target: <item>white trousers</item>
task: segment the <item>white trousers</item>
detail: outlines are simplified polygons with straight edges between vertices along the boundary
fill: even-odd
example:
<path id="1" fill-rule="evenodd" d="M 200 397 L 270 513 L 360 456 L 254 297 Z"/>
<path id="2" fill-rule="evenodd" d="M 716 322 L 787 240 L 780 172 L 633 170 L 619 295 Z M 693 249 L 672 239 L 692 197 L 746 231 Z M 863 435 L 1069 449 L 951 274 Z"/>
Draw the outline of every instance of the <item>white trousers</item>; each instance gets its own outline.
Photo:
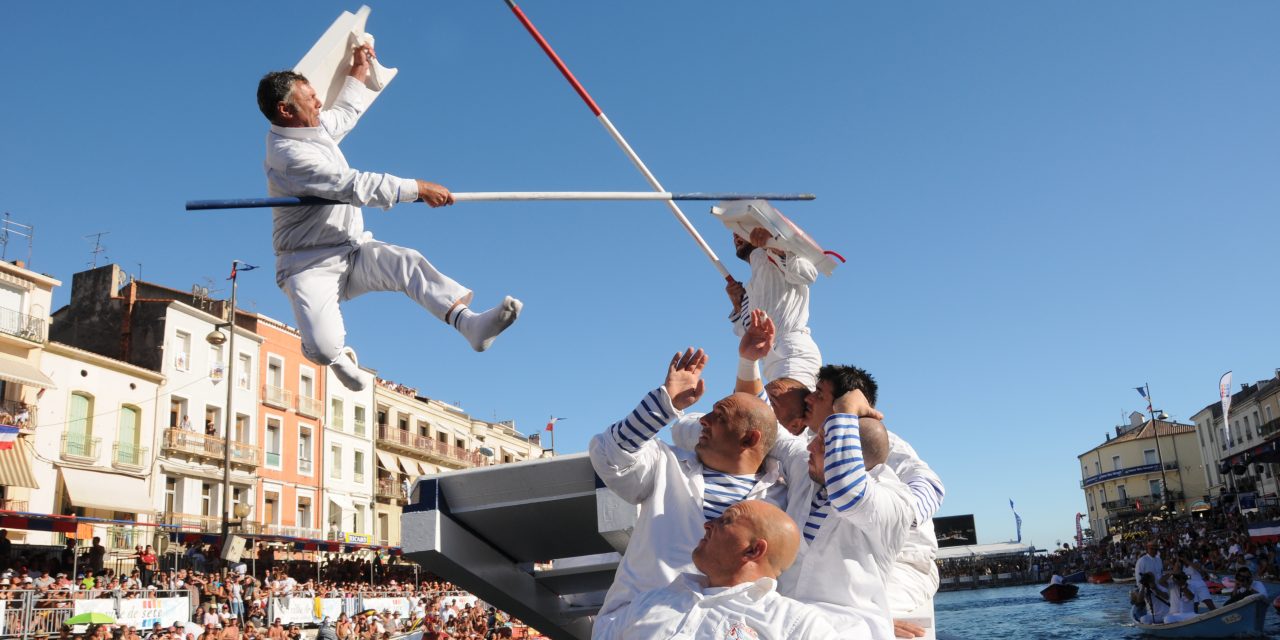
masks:
<path id="1" fill-rule="evenodd" d="M 802 329 L 781 334 L 775 338 L 775 344 L 763 360 L 762 374 L 765 382 L 781 378 L 790 378 L 802 383 L 811 390 L 815 388 L 818 372 L 822 362 L 820 352 L 807 327 Z"/>
<path id="2" fill-rule="evenodd" d="M 908 564 L 897 559 L 891 567 L 886 583 L 886 590 L 891 611 L 895 616 L 904 615 L 917 609 L 931 601 L 940 584 L 939 575 L 935 563 L 929 562 L 930 570 L 923 571 L 915 564 Z"/>
<path id="3" fill-rule="evenodd" d="M 277 257 L 277 283 L 291 301 L 301 338 L 303 353 L 309 360 L 322 365 L 330 365 L 337 361 L 345 346 L 345 328 L 339 303 L 373 291 L 391 291 L 404 293 L 441 321 L 457 301 L 468 304 L 473 293 L 434 268 L 418 251 L 373 240 L 361 244 L 301 251 Z"/>

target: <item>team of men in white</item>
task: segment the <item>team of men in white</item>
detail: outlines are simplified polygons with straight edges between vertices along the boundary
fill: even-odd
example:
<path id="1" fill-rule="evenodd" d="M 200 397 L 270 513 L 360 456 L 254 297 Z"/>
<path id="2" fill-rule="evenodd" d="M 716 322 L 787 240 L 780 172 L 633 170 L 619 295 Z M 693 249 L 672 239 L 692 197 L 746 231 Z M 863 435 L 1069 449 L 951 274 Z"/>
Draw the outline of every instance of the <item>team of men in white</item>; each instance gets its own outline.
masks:
<path id="1" fill-rule="evenodd" d="M 859 368 L 824 366 L 808 327 L 808 286 L 816 280 L 817 268 L 804 258 L 768 247 L 769 233 L 758 227 L 749 238 L 734 237 L 738 255 L 752 266 L 750 281 L 728 285 L 742 361 L 734 393 L 716 402 L 710 414 L 684 414 L 703 395 L 706 354 L 692 349 L 674 355 L 662 385 L 646 394 L 635 409 L 590 442 L 590 457 L 596 473 L 614 493 L 639 507 L 639 520 L 593 628 L 593 638 L 893 638 L 896 633 L 922 636 L 925 630 L 895 618 L 929 603 L 938 586 L 931 518 L 945 494 L 941 480 L 903 439 L 887 431 L 879 420 L 874 379 Z M 345 204 L 275 208 L 273 237 L 278 284 L 292 302 L 306 357 L 330 368 L 344 385 L 358 391 L 368 384 L 347 341 L 338 303 L 372 291 L 400 291 L 460 332 L 480 352 L 517 318 L 522 304 L 511 297 L 479 315 L 468 308 L 473 292 L 439 272 L 417 251 L 377 241 L 364 229 L 360 206 L 390 207 L 419 199 L 434 207 L 452 204 L 453 196 L 440 184 L 351 169 L 338 145 L 362 116 L 373 90 L 364 84 L 375 53 L 369 45 L 356 46 L 350 76 L 326 110 L 305 78 L 293 72 L 270 72 L 259 83 L 258 104 L 272 126 L 267 136 L 265 169 L 271 196 L 318 196 Z M 655 437 L 670 424 L 675 447 Z M 765 381 L 760 378 L 757 361 L 764 361 Z"/>
<path id="2" fill-rule="evenodd" d="M 449 190 L 435 183 L 351 169 L 338 145 L 357 123 L 373 92 L 364 85 L 374 54 L 371 46 L 356 47 L 350 74 L 333 105 L 322 105 L 306 78 L 293 72 L 272 72 L 261 78 L 257 97 L 260 110 L 271 123 L 266 140 L 265 168 L 270 196 L 318 196 L 346 204 L 280 207 L 273 210 L 273 248 L 277 258 L 277 283 L 291 301 L 306 358 L 331 368 L 343 385 L 358 392 L 368 385 L 367 375 L 360 370 L 354 351 L 347 345 L 339 302 L 374 291 L 401 291 L 439 319 L 455 327 L 477 351 L 484 351 L 517 317 L 523 304 L 509 296 L 495 308 L 477 315 L 468 308 L 473 293 L 441 273 L 417 251 L 377 241 L 364 228 L 360 206 L 373 206 L 388 209 L 399 203 L 422 200 L 433 207 L 453 204 Z"/>

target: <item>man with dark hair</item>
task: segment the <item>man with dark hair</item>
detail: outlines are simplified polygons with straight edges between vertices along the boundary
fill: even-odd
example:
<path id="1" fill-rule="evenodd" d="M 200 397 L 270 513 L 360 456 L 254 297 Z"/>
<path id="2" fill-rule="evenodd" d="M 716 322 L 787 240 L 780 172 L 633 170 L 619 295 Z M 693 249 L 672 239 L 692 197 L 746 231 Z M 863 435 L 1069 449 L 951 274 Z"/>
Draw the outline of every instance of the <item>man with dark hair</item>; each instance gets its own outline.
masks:
<path id="1" fill-rule="evenodd" d="M 374 240 L 364 228 L 360 206 L 376 206 L 387 210 L 398 203 L 422 200 L 432 207 L 453 204 L 453 197 L 447 188 L 430 182 L 353 170 L 337 144 L 351 131 L 365 110 L 371 90 L 364 85 L 374 53 L 370 45 L 356 47 L 350 74 L 332 106 L 326 110 L 305 77 L 291 71 L 270 72 L 260 80 L 257 95 L 258 107 L 272 124 L 266 140 L 266 173 L 270 196 L 317 196 L 346 204 L 276 207 L 273 214 L 273 248 L 277 257 L 276 281 L 292 303 L 305 357 L 319 364 L 330 366 L 343 385 L 358 392 L 368 385 L 368 375 L 360 370 L 354 351 L 345 344 L 345 330 L 338 303 L 372 291 L 400 291 L 461 333 L 476 351 L 483 351 L 517 318 L 523 303 L 509 296 L 495 308 L 476 315 L 469 308 L 472 292 L 441 273 L 417 251 Z"/>
<path id="2" fill-rule="evenodd" d="M 783 594 L 818 607 L 831 618 L 833 625 L 853 637 L 868 637 L 878 640 L 894 639 L 895 631 L 885 585 L 915 518 L 910 490 L 885 463 L 891 450 L 887 431 L 878 420 L 858 419 L 855 410 L 875 396 L 874 379 L 857 367 L 825 366 L 819 371 L 817 389 L 806 399 L 808 427 L 816 434 L 810 442 L 809 474 L 812 480 L 809 516 L 802 526 L 808 546 L 801 559 L 794 587 L 784 588 Z"/>

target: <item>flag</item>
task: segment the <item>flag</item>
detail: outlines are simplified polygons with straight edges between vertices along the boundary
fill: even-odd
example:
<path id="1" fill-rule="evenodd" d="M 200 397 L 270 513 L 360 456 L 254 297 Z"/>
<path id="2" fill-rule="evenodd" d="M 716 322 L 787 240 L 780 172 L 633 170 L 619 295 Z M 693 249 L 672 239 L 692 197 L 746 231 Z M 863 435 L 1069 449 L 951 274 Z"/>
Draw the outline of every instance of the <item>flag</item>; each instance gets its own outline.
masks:
<path id="1" fill-rule="evenodd" d="M 1011 498 L 1009 501 L 1010 507 L 1013 512 L 1015 519 L 1017 538 L 1016 542 L 1021 543 L 1021 531 L 1022 521 L 1021 517 L 1017 513 L 1014 504 L 1014 502 Z"/>
<path id="2" fill-rule="evenodd" d="M 1153 406 L 1147 390 L 1145 387 L 1134 387 L 1142 397 L 1148 401 L 1147 410 L 1149 413 L 1153 413 Z"/>
<path id="3" fill-rule="evenodd" d="M 1083 547 L 1083 535 L 1081 521 L 1085 516 L 1083 513 L 1077 513 L 1075 522 L 1076 526 L 1076 539 L 1077 547 Z"/>
<path id="4" fill-rule="evenodd" d="M 14 448 L 19 432 L 19 428 L 15 426 L 5 425 L 0 425 L 0 450 L 8 450 Z"/>
<path id="5" fill-rule="evenodd" d="M 1227 371 L 1220 379 L 1219 386 L 1220 400 L 1223 416 L 1223 422 L 1220 431 L 1220 435 L 1225 440 L 1228 422 L 1228 416 L 1232 398 L 1231 389 L 1232 375 L 1232 371 Z"/>
<path id="6" fill-rule="evenodd" d="M 553 416 L 550 417 L 545 429 L 547 431 L 554 431 L 554 424 L 559 421 L 566 418 L 558 418 Z"/>
<path id="7" fill-rule="evenodd" d="M 233 261 L 233 267 L 230 275 L 226 280 L 234 280 L 237 276 L 239 270 L 246 271 L 250 271 L 259 267 L 238 261 Z"/>
<path id="8" fill-rule="evenodd" d="M 1138 512 L 1142 511 L 1142 507 L 1140 501 L 1140 500 L 1135 499 L 1135 507 Z"/>

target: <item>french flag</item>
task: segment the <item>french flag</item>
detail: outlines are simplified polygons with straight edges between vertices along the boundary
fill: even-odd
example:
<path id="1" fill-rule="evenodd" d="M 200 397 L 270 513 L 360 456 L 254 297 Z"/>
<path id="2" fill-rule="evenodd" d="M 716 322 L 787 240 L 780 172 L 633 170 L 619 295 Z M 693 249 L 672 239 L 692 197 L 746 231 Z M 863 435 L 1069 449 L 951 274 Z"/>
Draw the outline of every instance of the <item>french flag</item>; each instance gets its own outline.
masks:
<path id="1" fill-rule="evenodd" d="M 15 426 L 4 425 L 0 425 L 0 450 L 8 450 L 14 447 L 19 434 L 19 428 Z"/>

